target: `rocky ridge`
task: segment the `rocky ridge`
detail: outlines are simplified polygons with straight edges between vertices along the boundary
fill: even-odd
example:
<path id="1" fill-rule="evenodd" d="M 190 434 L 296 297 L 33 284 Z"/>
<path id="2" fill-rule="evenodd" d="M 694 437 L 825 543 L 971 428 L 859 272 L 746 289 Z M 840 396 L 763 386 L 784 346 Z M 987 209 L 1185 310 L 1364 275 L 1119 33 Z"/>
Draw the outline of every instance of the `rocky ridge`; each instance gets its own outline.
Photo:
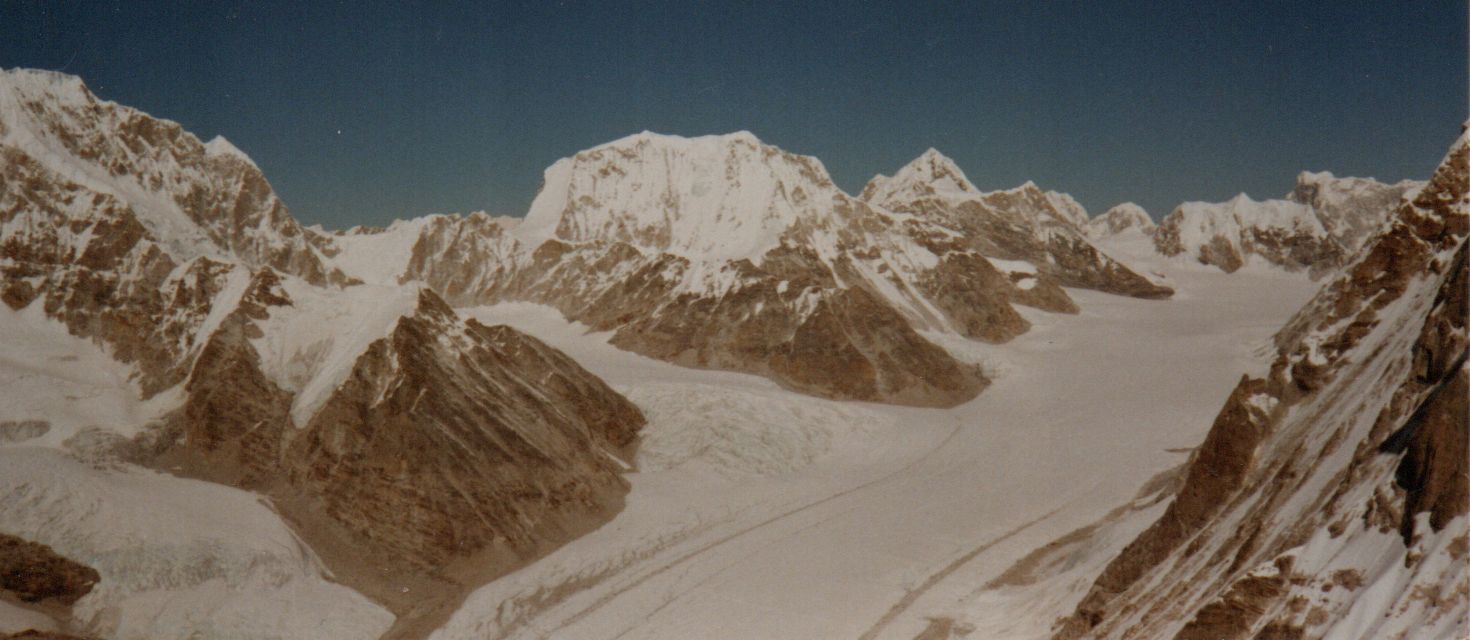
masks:
<path id="1" fill-rule="evenodd" d="M 1391 223 L 1276 336 L 1276 356 L 1266 376 L 1242 378 L 1184 472 L 1183 482 L 1163 516 L 1108 564 L 1071 616 L 1061 622 L 1056 638 L 1254 638 L 1462 636 L 1470 626 L 1470 573 L 1466 569 L 1470 492 L 1466 488 L 1467 398 L 1467 233 L 1470 229 L 1470 138 L 1460 137 L 1428 185 L 1396 209 Z"/>
<path id="2" fill-rule="evenodd" d="M 370 242 L 413 248 L 392 271 L 394 282 L 424 281 L 456 306 L 524 300 L 548 305 L 597 331 L 609 331 L 616 346 L 679 364 L 757 373 L 794 389 L 826 397 L 948 407 L 971 398 L 987 384 L 984 374 L 924 339 L 918 330 L 948 331 L 974 339 L 1003 343 L 1029 328 L 1013 305 L 1026 305 L 1054 312 L 1076 312 L 1062 286 L 1097 286 L 1114 292 L 1154 297 L 1168 294 L 1091 247 L 1075 225 L 1087 215 L 1070 197 L 1036 190 L 989 196 L 1011 221 L 1027 220 L 1028 241 L 986 237 L 957 212 L 940 218 L 912 206 L 890 208 L 870 201 L 880 189 L 872 184 L 861 199 L 838 190 L 817 159 L 788 153 L 742 133 L 690 139 L 643 133 L 594 148 L 554 163 L 525 221 L 515 224 L 485 215 L 439 216 L 398 223 Z M 912 170 L 889 182 L 888 199 L 916 190 L 973 189 L 955 167 L 950 173 L 919 176 Z M 338 239 L 347 262 L 367 240 L 342 234 Z M 932 151 L 915 163 L 943 157 Z"/>
<path id="3" fill-rule="evenodd" d="M 1305 270 L 1318 279 L 1345 265 L 1368 239 L 1383 229 L 1401 199 L 1422 186 L 1421 182 L 1405 181 L 1390 185 L 1365 178 L 1338 178 L 1329 173 L 1300 173 L 1294 190 L 1283 200 L 1254 201 L 1243 193 L 1224 203 L 1184 202 L 1160 222 L 1153 241 L 1157 250 L 1167 256 L 1185 255 L 1232 273 L 1253 258 L 1293 271 Z"/>
<path id="4" fill-rule="evenodd" d="M 442 615 L 466 590 L 606 520 L 621 504 L 626 456 L 644 419 L 637 408 L 561 353 L 514 330 L 463 320 L 433 292 L 416 287 L 368 288 L 331 265 L 336 249 L 328 238 L 297 224 L 250 160 L 222 139 L 204 144 L 177 125 L 94 97 L 76 77 L 15 69 L 0 76 L 0 297 L 13 310 L 38 305 L 75 335 L 101 343 L 115 359 L 133 365 L 137 385 L 145 396 L 178 391 L 181 405 L 137 441 L 90 440 L 87 455 L 102 447 L 125 459 L 268 494 L 347 582 L 393 609 L 404 626 Z M 419 588 L 408 596 L 384 583 L 382 575 L 402 576 Z"/>
<path id="5" fill-rule="evenodd" d="M 1093 246 L 1082 228 L 1089 223 L 1086 211 L 1068 195 L 1043 190 L 1031 182 L 1010 190 L 980 192 L 951 160 L 932 149 L 891 176 L 877 176 L 864 188 L 862 198 L 871 204 L 919 217 L 942 234 L 963 239 L 969 251 L 1004 264 L 1023 263 L 1061 286 L 1094 289 L 1110 293 L 1146 298 L 1164 298 L 1173 292 L 1146 279 Z M 921 233 L 936 233 L 935 229 L 925 229 Z M 1068 298 L 1065 307 L 1075 307 Z"/>

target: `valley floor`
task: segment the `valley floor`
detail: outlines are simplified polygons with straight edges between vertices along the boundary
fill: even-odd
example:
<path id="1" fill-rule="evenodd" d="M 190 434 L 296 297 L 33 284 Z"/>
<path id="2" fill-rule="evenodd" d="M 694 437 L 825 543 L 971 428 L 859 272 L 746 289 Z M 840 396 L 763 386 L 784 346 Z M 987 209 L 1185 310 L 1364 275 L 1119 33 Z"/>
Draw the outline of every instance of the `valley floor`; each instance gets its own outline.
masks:
<path id="1" fill-rule="evenodd" d="M 1149 479 L 1186 461 L 1241 374 L 1263 368 L 1269 337 L 1316 289 L 1304 276 L 1250 268 L 1231 274 L 1159 259 L 1143 265 L 1179 291 L 1171 301 L 1149 301 L 1071 290 L 1083 312 L 1075 316 L 1027 313 L 1034 329 L 1006 345 L 988 345 L 937 335 L 929 336 L 965 358 L 982 363 L 995 383 L 974 401 L 947 411 L 821 401 L 794 394 L 754 376 L 684 369 L 621 352 L 541 306 L 510 305 L 464 310 L 484 322 L 510 324 L 563 349 L 642 407 L 650 417 L 626 509 L 613 522 L 525 568 L 477 590 L 435 638 L 913 638 L 931 626 L 979 629 L 975 637 L 1044 637 L 1054 617 L 1067 613 L 1087 584 L 1006 599 L 980 588 L 1031 550 L 1126 505 Z M 1143 512 L 1099 543 L 1121 546 L 1158 513 Z M 1077 562 L 1104 562 L 1109 555 L 1098 550 Z"/>

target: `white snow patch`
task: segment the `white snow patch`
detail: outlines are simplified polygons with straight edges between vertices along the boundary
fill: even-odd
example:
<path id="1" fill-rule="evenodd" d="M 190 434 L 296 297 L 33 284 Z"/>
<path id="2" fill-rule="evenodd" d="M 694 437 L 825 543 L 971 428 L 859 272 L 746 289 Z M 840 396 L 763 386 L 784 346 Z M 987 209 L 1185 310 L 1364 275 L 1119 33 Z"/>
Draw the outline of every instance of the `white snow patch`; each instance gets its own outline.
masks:
<path id="1" fill-rule="evenodd" d="M 270 318 L 260 323 L 264 335 L 252 342 L 260 354 L 263 373 L 281 388 L 296 394 L 291 411 L 292 420 L 297 427 L 304 427 L 349 376 L 358 359 L 373 341 L 387 337 L 400 318 L 415 311 L 421 286 L 413 284 L 399 287 L 363 285 L 340 290 L 312 286 L 296 278 L 283 277 L 283 285 L 292 305 L 270 308 Z"/>
<path id="2" fill-rule="evenodd" d="M 369 284 L 389 285 L 396 284 L 409 264 L 414 246 L 418 241 L 424 228 L 440 216 L 430 215 L 412 219 L 396 221 L 386 229 L 377 233 L 351 233 L 334 235 L 330 238 L 342 251 L 332 259 L 333 264 L 350 276 L 358 278 Z"/>
<path id="3" fill-rule="evenodd" d="M 987 260 L 1001 270 L 1010 273 L 1036 274 L 1038 271 L 1036 266 L 1030 262 L 1018 260 L 1011 260 L 995 258 L 987 258 Z"/>

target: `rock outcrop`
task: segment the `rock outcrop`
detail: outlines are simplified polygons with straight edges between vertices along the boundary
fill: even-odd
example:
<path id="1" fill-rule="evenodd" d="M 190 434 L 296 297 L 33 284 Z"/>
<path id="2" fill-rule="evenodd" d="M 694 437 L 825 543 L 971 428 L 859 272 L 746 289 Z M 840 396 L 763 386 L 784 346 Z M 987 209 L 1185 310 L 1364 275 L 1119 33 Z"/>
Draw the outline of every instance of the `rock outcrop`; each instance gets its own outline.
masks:
<path id="1" fill-rule="evenodd" d="M 1062 621 L 1057 638 L 1462 637 L 1470 630 L 1470 523 L 1466 396 L 1470 271 L 1465 240 L 1470 226 L 1470 138 L 1461 136 L 1427 186 L 1397 208 L 1391 221 L 1276 337 L 1277 356 L 1264 378 L 1243 377 L 1188 466 L 1184 483 L 1162 517 L 1112 560 L 1070 617 Z"/>
<path id="2" fill-rule="evenodd" d="M 99 579 L 98 571 L 58 554 L 45 545 L 0 533 L 0 592 L 26 603 L 52 603 L 70 606 L 89 592 Z"/>
<path id="3" fill-rule="evenodd" d="M 400 614 L 400 624 L 412 624 L 426 609 L 447 606 L 468 589 L 567 540 L 616 513 L 627 487 L 620 475 L 643 418 L 638 409 L 563 354 L 506 326 L 489 327 L 461 318 L 430 290 L 406 291 L 407 301 L 385 301 L 378 291 L 329 293 L 265 270 L 256 273 L 241 300 L 205 343 L 186 382 L 187 400 L 152 446 L 152 463 L 270 495 L 330 563 L 358 563 L 399 578 L 417 575 L 427 582 L 406 598 L 358 571 L 344 570 L 351 584 Z M 328 342 L 302 339 L 299 324 L 323 322 L 318 306 L 353 309 L 402 305 L 357 336 L 340 336 Z"/>

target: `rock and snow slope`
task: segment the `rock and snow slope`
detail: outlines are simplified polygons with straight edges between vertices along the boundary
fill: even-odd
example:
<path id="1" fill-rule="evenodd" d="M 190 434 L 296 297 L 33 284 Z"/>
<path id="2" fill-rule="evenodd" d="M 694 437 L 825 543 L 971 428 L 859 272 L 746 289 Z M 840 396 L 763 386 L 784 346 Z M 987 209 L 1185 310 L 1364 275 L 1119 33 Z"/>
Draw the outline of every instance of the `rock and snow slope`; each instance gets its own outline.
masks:
<path id="1" fill-rule="evenodd" d="M 1407 180 L 1392 184 L 1385 184 L 1371 178 L 1337 177 L 1329 172 L 1303 172 L 1298 175 L 1294 189 L 1286 196 L 1287 200 L 1311 206 L 1321 220 L 1328 233 L 1350 254 L 1355 253 L 1366 242 L 1380 233 L 1392 217 L 1391 213 L 1403 197 L 1423 187 L 1425 182 Z"/>
<path id="2" fill-rule="evenodd" d="M 1465 239 L 1470 230 L 1470 136 L 1461 135 L 1428 185 L 1398 207 L 1389 226 L 1278 333 L 1269 372 L 1242 378 L 1189 463 L 1173 501 L 1159 519 L 1110 562 L 1057 634 L 1057 638 L 1452 638 L 1470 633 L 1470 484 L 1466 484 L 1470 450 L 1469 377 L 1470 270 Z"/>
<path id="3" fill-rule="evenodd" d="M 870 204 L 914 216 L 925 223 L 913 232 L 957 238 L 967 251 L 994 260 L 1029 263 L 1031 273 L 1038 273 L 1057 284 L 1146 298 L 1168 297 L 1170 289 L 1154 284 L 1093 246 L 1082 229 L 1088 219 L 1086 211 L 1068 195 L 1042 190 L 1030 181 L 1017 188 L 987 193 L 979 191 L 950 159 L 931 149 L 889 177 L 877 176 L 865 187 L 862 198 Z M 1060 294 L 1063 308 L 1074 308 L 1064 294 Z"/>
<path id="4" fill-rule="evenodd" d="M 554 163 L 525 220 L 516 226 L 481 214 L 402 222 L 367 239 L 361 234 L 339 235 L 339 265 L 362 278 L 424 281 L 456 305 L 525 301 L 556 306 L 570 319 L 613 334 L 615 345 L 683 365 L 763 374 L 791 388 L 824 397 L 947 406 L 970 399 L 987 383 L 981 372 L 959 362 L 917 332 L 935 331 L 1001 343 L 1027 330 L 1016 304 L 1058 312 L 1077 311 L 1061 285 L 1083 286 L 1153 298 L 1169 294 L 1095 249 L 1077 227 L 1087 215 L 1069 196 L 1027 188 L 981 195 L 947 159 L 932 150 L 893 177 L 876 179 L 859 199 L 838 190 L 819 161 L 764 144 L 747 132 L 689 139 L 645 132 L 593 148 Z M 404 267 L 355 269 L 359 247 L 405 247 L 413 244 L 411 256 L 393 250 L 384 260 L 405 259 Z"/>
<path id="5" fill-rule="evenodd" d="M 1167 256 L 1187 255 L 1205 264 L 1211 264 L 1231 273 L 1253 259 L 1291 270 L 1307 270 L 1318 278 L 1344 265 L 1367 239 L 1383 228 L 1401 198 L 1422 186 L 1421 182 L 1405 181 L 1390 185 L 1363 178 L 1335 178 L 1332 174 L 1304 172 L 1298 176 L 1296 187 L 1284 200 L 1254 201 L 1243 193 L 1224 203 L 1185 202 L 1160 221 L 1154 240 L 1157 250 Z"/>
<path id="6" fill-rule="evenodd" d="M 1180 205 L 1160 223 L 1153 237 L 1160 253 L 1171 256 L 1186 253 L 1202 263 L 1214 265 L 1227 272 L 1232 272 L 1243 266 L 1250 257 L 1257 256 L 1264 261 L 1291 270 L 1312 270 L 1319 275 L 1341 263 L 1345 251 L 1329 234 L 1310 206 L 1283 200 L 1254 201 L 1243 193 L 1224 203 L 1187 202 Z"/>
<path id="7" fill-rule="evenodd" d="M 1084 228 L 1088 236 L 1096 240 L 1122 235 L 1136 235 L 1152 236 L 1157 226 L 1143 208 L 1131 202 L 1127 202 L 1115 206 L 1087 222 Z"/>
<path id="8" fill-rule="evenodd" d="M 76 77 L 17 70 L 0 73 L 0 291 L 15 336 L 60 340 L 65 346 L 6 358 L 4 376 L 17 379 L 0 404 L 0 436 L 7 447 L 52 447 L 108 465 L 97 481 L 132 482 L 136 462 L 269 494 L 339 577 L 397 613 L 398 633 L 444 616 L 466 590 L 605 520 L 621 503 L 623 457 L 644 420 L 638 409 L 562 354 L 514 330 L 466 321 L 426 288 L 362 286 L 330 265 L 333 243 L 294 222 L 252 162 L 223 140 L 204 145 L 177 125 L 93 97 Z M 123 596 L 105 614 L 76 622 L 98 635 L 183 637 L 199 617 L 165 615 L 169 595 Z M 22 492 L 0 527 L 8 531 L 44 505 L 47 518 L 81 517 L 87 495 L 54 491 L 48 503 L 28 502 L 20 476 L 10 476 L 2 490 Z M 226 585 L 267 602 L 288 603 L 285 577 Z M 37 540 L 94 558 L 108 549 L 64 540 L 61 527 L 27 529 Z M 209 635 L 248 633 L 249 620 L 217 608 Z M 141 563 L 130 578 L 147 582 L 177 570 L 167 563 Z M 56 350 L 98 366 L 80 373 L 44 358 Z M 170 553 L 161 537 L 136 543 L 140 553 Z M 240 545 L 259 543 L 257 531 L 241 529 Z M 362 628 L 383 626 L 383 617 L 363 616 Z M 96 594 L 117 593 L 104 583 Z"/>
<path id="9" fill-rule="evenodd" d="M 747 133 L 689 139 L 644 133 L 597 147 L 553 164 L 526 220 L 513 228 L 487 216 L 436 219 L 421 226 L 402 279 L 423 281 L 458 305 L 518 300 L 547 304 L 596 329 L 614 331 L 617 346 L 684 365 L 755 372 L 805 392 L 834 397 L 946 406 L 972 397 L 987 383 L 983 375 L 918 335 L 915 327 L 951 330 L 989 339 L 1005 339 L 1017 332 L 1019 319 L 1007 300 L 1016 286 L 990 264 L 961 256 L 949 259 L 906 235 L 891 232 L 895 220 L 838 191 L 818 161 L 764 145 Z M 954 286 L 958 277 L 989 286 Z"/>
<path id="10" fill-rule="evenodd" d="M 82 236 L 78 243 L 65 242 L 59 249 L 76 251 L 75 259 L 83 261 L 83 250 L 101 251 L 84 241 L 105 231 L 124 236 L 142 235 L 159 244 L 175 260 L 186 261 L 203 256 L 274 268 L 318 283 L 345 279 L 324 265 L 318 236 L 297 224 L 255 165 L 223 138 L 204 143 L 175 123 L 154 118 L 134 109 L 96 98 L 77 77 L 54 72 L 17 69 L 0 72 L 0 150 L 5 159 L 7 211 L 25 216 L 10 220 L 30 234 L 51 234 L 57 215 L 66 218 L 61 240 Z"/>

